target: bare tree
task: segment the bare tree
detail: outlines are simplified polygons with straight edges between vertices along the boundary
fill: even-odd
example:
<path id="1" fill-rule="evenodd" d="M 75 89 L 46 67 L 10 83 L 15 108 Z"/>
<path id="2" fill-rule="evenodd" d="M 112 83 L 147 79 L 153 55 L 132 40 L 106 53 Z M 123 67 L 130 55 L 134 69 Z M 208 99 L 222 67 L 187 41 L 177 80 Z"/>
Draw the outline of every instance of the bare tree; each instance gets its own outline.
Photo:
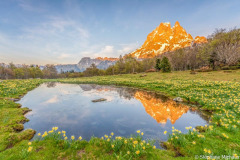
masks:
<path id="1" fill-rule="evenodd" d="M 220 31 L 217 31 L 215 37 L 216 37 L 212 42 L 214 49 L 217 54 L 218 60 L 225 65 L 236 65 L 238 62 L 240 58 L 240 29 L 233 29 L 228 32 L 227 31 L 222 29 L 220 33 Z"/>

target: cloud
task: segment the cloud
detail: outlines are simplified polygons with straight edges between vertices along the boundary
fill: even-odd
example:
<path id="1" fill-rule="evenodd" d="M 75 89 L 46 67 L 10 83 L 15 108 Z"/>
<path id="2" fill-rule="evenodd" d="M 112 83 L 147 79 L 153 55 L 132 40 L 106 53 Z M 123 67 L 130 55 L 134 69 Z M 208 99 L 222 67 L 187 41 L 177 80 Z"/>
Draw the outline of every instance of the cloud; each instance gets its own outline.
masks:
<path id="1" fill-rule="evenodd" d="M 138 42 L 136 43 L 125 44 L 113 45 L 97 45 L 90 48 L 90 50 L 84 51 L 80 53 L 80 55 L 89 57 L 93 58 L 100 57 L 119 57 L 120 55 L 124 55 L 130 53 L 135 50 L 139 47 L 139 43 Z"/>
<path id="2" fill-rule="evenodd" d="M 28 1 L 20 0 L 19 3 L 19 5 L 22 9 L 30 11 L 34 11 L 34 7 L 32 6 L 28 3 L 26 2 Z"/>
<path id="3" fill-rule="evenodd" d="M 23 28 L 24 33 L 23 37 L 36 38 L 38 37 L 36 36 L 42 36 L 40 37 L 46 36 L 50 37 L 51 36 L 57 36 L 57 37 L 61 36 L 75 38 L 83 39 L 85 38 L 89 38 L 89 33 L 86 29 L 82 27 L 81 23 L 77 22 L 72 19 L 59 17 L 54 16 L 50 16 L 47 21 L 34 25 L 36 26 L 31 26 Z"/>
<path id="4" fill-rule="evenodd" d="M 81 35 L 86 38 L 89 38 L 89 32 L 87 30 L 80 27 L 76 28 L 76 29 L 80 34 Z"/>
<path id="5" fill-rule="evenodd" d="M 39 7 L 37 7 L 32 5 L 31 2 L 32 1 L 26 0 L 21 0 L 17 1 L 20 2 L 18 4 L 23 10 L 35 12 L 41 12 L 45 10 L 42 8 L 46 8 L 42 6 L 42 7 L 37 6 Z"/>
<path id="6" fill-rule="evenodd" d="M 137 43 L 132 43 L 130 44 L 126 44 L 122 45 L 122 48 L 117 51 L 118 53 L 118 54 L 122 55 L 130 53 L 137 49 L 139 46 L 139 44 Z"/>
<path id="7" fill-rule="evenodd" d="M 103 54 L 104 55 L 113 53 L 114 49 L 114 46 L 109 45 L 105 45 L 107 46 L 103 46 L 105 47 L 103 48 L 102 49 L 98 54 Z"/>
<path id="8" fill-rule="evenodd" d="M 84 48 L 89 47 L 89 41 L 90 35 L 88 30 L 83 27 L 82 23 L 71 18 L 67 18 L 55 16 L 48 16 L 46 20 L 40 22 L 34 23 L 34 22 L 29 25 L 22 28 L 20 34 L 15 37 L 17 38 L 10 40 L 16 45 L 13 47 L 19 46 L 22 48 L 18 49 L 18 54 L 22 52 L 24 55 L 28 55 L 29 57 L 34 58 L 41 53 L 43 59 L 45 58 L 46 60 L 40 60 L 44 63 L 76 63 L 76 58 L 79 59 L 82 57 L 78 57 L 78 53 Z M 33 52 L 35 54 L 29 54 Z M 59 58 L 62 61 L 58 61 Z"/>
<path id="9" fill-rule="evenodd" d="M 114 52 L 116 55 L 116 51 L 114 46 L 112 45 L 91 45 L 93 46 L 89 47 L 89 49 L 81 52 L 80 55 L 83 56 L 94 58 L 99 57 L 110 57 L 114 55 Z"/>
<path id="10" fill-rule="evenodd" d="M 0 47 L 3 46 L 1 47 L 6 46 L 4 47 L 8 46 L 6 47 L 11 46 L 12 46 L 11 39 L 10 41 L 9 36 L 4 33 L 0 32 Z"/>
<path id="11" fill-rule="evenodd" d="M 58 58 L 59 59 L 63 59 L 72 57 L 71 56 L 71 54 L 66 54 L 65 53 L 61 54 Z"/>
<path id="12" fill-rule="evenodd" d="M 53 97 L 48 100 L 44 102 L 44 104 L 57 103 L 59 100 L 57 95 L 54 95 Z"/>

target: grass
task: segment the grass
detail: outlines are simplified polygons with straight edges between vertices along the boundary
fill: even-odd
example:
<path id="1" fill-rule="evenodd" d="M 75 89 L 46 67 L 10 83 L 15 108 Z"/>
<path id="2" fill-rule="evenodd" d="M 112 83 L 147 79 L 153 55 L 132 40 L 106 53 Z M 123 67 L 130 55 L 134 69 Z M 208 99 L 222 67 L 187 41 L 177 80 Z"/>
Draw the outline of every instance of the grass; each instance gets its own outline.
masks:
<path id="1" fill-rule="evenodd" d="M 23 95 L 27 93 L 28 91 L 33 89 L 37 87 L 41 82 L 42 81 L 36 80 L 8 80 L 10 81 L 6 81 L 0 82 L 0 152 L 7 149 L 8 148 L 10 148 L 20 141 L 25 139 L 28 140 L 32 138 L 35 133 L 35 131 L 30 129 L 27 130 L 21 131 L 23 130 L 23 123 L 27 121 L 27 119 L 23 115 L 29 111 L 29 109 L 24 107 L 20 109 L 21 105 L 17 104 L 10 100 L 12 98 L 18 98 Z"/>
<path id="2" fill-rule="evenodd" d="M 144 151 L 143 146 L 139 146 L 135 149 L 131 150 L 128 145 L 123 143 L 126 139 L 133 148 L 133 141 L 137 140 L 139 145 L 141 140 L 138 133 L 130 143 L 130 138 L 112 139 L 104 138 L 104 139 L 93 137 L 89 142 L 82 140 L 63 140 L 64 137 L 59 137 L 57 131 L 49 134 L 47 136 L 32 142 L 32 150 L 28 152 L 29 147 L 28 143 L 34 133 L 34 130 L 26 130 L 18 132 L 23 129 L 22 123 L 26 120 L 23 115 L 29 110 L 26 108 L 19 108 L 20 106 L 8 99 L 17 98 L 42 83 L 49 80 L 17 80 L 0 82 L 0 159 L 30 159 L 77 159 L 81 158 L 86 159 L 182 159 L 194 159 L 195 155 L 216 156 L 227 155 L 237 157 L 240 155 L 240 134 L 239 130 L 240 126 L 240 71 L 238 70 L 230 73 L 226 73 L 222 71 L 199 73 L 195 75 L 189 74 L 189 71 L 168 73 L 149 73 L 144 77 L 140 77 L 141 74 L 134 74 L 110 76 L 52 80 L 50 81 L 58 81 L 64 83 L 85 83 L 108 84 L 126 86 L 144 89 L 163 93 L 171 97 L 181 97 L 190 102 L 199 104 L 200 110 L 208 110 L 213 113 L 208 126 L 200 126 L 196 128 L 187 127 L 188 134 L 183 134 L 174 127 L 172 133 L 165 133 L 169 135 L 169 140 L 163 144 L 168 150 L 154 149 L 152 144 L 148 149 L 146 145 Z M 139 150 L 139 154 L 135 152 Z M 127 154 L 129 150 L 131 154 Z"/>
<path id="3" fill-rule="evenodd" d="M 23 141 L 11 149 L 6 150 L 1 155 L 3 159 L 158 159 L 160 158 L 171 159 L 174 154 L 173 152 L 162 151 L 157 149 L 154 149 L 151 142 L 142 141 L 142 138 L 140 134 L 138 134 L 132 138 L 119 137 L 112 135 L 106 135 L 102 138 L 92 137 L 90 141 L 86 141 L 78 138 L 69 137 L 68 139 L 64 139 L 64 135 L 65 131 L 53 130 L 49 132 L 43 138 L 41 134 L 36 141 L 30 142 L 28 141 Z"/>

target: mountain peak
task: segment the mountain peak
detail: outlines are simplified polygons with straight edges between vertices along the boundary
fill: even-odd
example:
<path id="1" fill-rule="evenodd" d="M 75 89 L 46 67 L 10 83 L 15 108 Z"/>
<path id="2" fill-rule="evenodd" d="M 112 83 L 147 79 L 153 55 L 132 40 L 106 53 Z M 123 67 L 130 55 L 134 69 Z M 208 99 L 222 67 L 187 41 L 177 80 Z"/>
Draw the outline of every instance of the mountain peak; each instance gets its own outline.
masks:
<path id="1" fill-rule="evenodd" d="M 174 26 L 180 26 L 180 23 L 177 21 L 176 21 Z"/>
<path id="2" fill-rule="evenodd" d="M 98 69 L 106 69 L 110 66 L 115 64 L 117 62 L 118 58 L 111 58 L 103 57 L 105 58 L 100 57 L 94 58 L 93 59 L 89 57 L 83 57 L 79 62 L 77 65 L 77 66 L 81 72 L 85 70 L 87 69 L 85 68 L 89 68 L 92 64 L 95 64 Z"/>
<path id="3" fill-rule="evenodd" d="M 192 42 L 195 43 L 206 43 L 207 41 L 206 37 L 201 37 L 197 36 L 194 41 L 192 36 L 188 33 L 186 31 L 180 24 L 177 20 L 172 28 L 169 22 L 162 23 L 148 35 L 146 40 L 142 46 L 130 54 L 134 57 L 141 58 L 149 58 L 154 57 L 165 52 L 173 51 L 182 48 L 191 46 Z"/>
<path id="4" fill-rule="evenodd" d="M 196 36 L 194 40 L 194 43 L 207 43 L 207 39 L 203 36 Z"/>
<path id="5" fill-rule="evenodd" d="M 162 25 L 169 27 L 170 25 L 171 27 L 170 22 L 163 22 L 159 24 Z"/>

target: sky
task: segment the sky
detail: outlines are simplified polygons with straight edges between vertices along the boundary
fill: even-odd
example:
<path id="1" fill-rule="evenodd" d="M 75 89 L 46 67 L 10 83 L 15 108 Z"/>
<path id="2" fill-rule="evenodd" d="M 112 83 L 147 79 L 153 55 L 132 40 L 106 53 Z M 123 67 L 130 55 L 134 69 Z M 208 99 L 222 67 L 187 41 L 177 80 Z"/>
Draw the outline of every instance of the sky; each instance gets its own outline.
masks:
<path id="1" fill-rule="evenodd" d="M 12 62 L 16 64 L 37 64 L 41 65 L 50 64 L 75 64 L 79 62 L 82 57 L 89 57 L 93 58 L 100 57 L 118 57 L 130 53 L 142 45 L 146 39 L 147 35 L 153 30 L 162 22 L 170 22 L 172 27 L 177 20 L 183 28 L 194 37 L 197 36 L 207 36 L 214 32 L 215 28 L 223 28 L 230 29 L 235 27 L 240 28 L 240 0 L 155 0 L 0 0 L 0 63 L 7 63 Z"/>

